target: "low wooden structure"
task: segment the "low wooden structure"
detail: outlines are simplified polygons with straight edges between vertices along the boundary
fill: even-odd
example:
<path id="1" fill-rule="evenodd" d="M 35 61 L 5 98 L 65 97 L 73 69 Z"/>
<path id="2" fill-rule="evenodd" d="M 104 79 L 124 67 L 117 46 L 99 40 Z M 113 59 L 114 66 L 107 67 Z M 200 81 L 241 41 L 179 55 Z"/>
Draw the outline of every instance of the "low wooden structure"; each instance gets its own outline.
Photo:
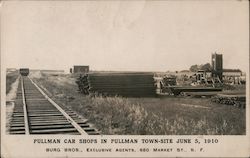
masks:
<path id="1" fill-rule="evenodd" d="M 82 73 L 82 74 L 90 72 L 89 71 L 89 66 L 77 65 L 76 64 L 73 68 L 73 73 Z"/>

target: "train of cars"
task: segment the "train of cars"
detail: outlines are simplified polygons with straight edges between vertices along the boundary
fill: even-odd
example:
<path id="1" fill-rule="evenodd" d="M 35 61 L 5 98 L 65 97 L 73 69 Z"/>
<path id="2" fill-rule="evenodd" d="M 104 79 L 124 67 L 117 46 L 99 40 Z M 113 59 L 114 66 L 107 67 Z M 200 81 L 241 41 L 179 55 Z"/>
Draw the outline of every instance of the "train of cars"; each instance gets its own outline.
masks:
<path id="1" fill-rule="evenodd" d="M 163 90 L 167 88 L 170 92 L 170 94 L 176 95 L 180 95 L 183 92 L 203 92 L 218 91 L 222 91 L 222 88 L 201 87 L 192 87 L 194 86 L 188 87 L 176 86 L 176 78 L 171 78 L 171 80 L 167 80 L 168 82 L 166 83 L 171 83 L 164 86 L 161 86 L 162 91 Z M 23 76 L 28 76 L 30 71 L 29 68 L 20 68 L 19 71 L 20 75 Z M 127 86 L 123 87 L 123 92 L 124 90 L 124 88 L 128 88 L 128 87 L 133 85 L 133 81 L 136 82 L 131 78 L 131 74 L 129 75 L 125 73 L 126 74 L 121 75 L 123 76 L 128 77 L 126 78 L 130 78 L 133 80 L 128 80 L 131 81 Z M 111 90 L 107 91 L 110 93 L 112 92 L 112 93 L 119 94 L 118 92 L 113 92 L 115 90 L 120 87 L 117 87 L 114 89 L 113 84 L 110 85 L 107 86 L 113 90 Z M 156 94 L 156 89 L 154 89 L 153 77 L 148 76 L 152 79 L 152 83 L 151 83 L 153 87 L 152 86 L 151 92 L 154 92 L 155 96 Z M 104 79 L 107 78 L 110 80 L 110 79 L 109 75 L 104 75 Z M 128 94 L 131 94 L 132 96 L 132 92 L 130 89 L 132 88 L 130 88 L 128 92 Z M 137 88 L 133 90 L 133 93 L 135 90 L 139 90 L 138 86 Z M 104 86 L 102 88 L 98 90 L 103 91 Z M 137 94 L 140 96 L 143 94 L 139 94 L 142 93 L 140 90 L 140 93 Z M 105 80 L 105 82 L 103 83 L 109 82 Z M 119 83 L 122 83 L 122 81 L 119 81 Z M 149 91 L 144 91 L 144 92 L 148 92 Z M 138 74 L 134 76 L 138 76 Z M 141 80 L 139 81 L 143 81 L 145 80 Z M 118 75 L 118 76 L 122 76 L 120 75 Z M 164 79 L 163 81 L 165 81 Z M 132 76 L 133 78 L 133 75 Z M 100 79 L 100 76 L 99 77 Z"/>

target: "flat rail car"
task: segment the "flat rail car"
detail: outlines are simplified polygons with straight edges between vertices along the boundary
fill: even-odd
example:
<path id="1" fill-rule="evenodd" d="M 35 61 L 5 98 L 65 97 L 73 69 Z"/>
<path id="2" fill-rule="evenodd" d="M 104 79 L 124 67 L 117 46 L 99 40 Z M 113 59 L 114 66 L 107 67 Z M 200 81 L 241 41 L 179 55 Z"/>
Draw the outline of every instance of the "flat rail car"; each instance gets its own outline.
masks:
<path id="1" fill-rule="evenodd" d="M 222 91 L 222 88 L 205 87 L 191 87 L 193 86 L 187 87 L 171 86 L 167 87 L 169 88 L 171 92 L 175 95 L 179 95 L 184 92 L 217 92 Z"/>
<path id="2" fill-rule="evenodd" d="M 19 71 L 20 75 L 23 76 L 28 76 L 29 74 L 29 69 L 27 68 L 20 68 Z"/>

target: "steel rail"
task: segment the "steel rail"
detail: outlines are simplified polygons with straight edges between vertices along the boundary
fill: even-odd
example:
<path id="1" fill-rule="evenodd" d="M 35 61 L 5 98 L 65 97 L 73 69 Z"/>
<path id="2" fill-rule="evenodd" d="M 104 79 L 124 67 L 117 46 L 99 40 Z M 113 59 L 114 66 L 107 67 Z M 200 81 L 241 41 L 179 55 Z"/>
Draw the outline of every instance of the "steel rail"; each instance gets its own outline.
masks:
<path id="1" fill-rule="evenodd" d="M 26 100 L 25 95 L 24 84 L 23 77 L 21 77 L 21 84 L 22 94 L 23 108 L 24 116 L 25 130 L 25 134 L 28 135 L 30 134 L 29 127 L 29 123 L 27 109 Z"/>
<path id="2" fill-rule="evenodd" d="M 82 135 L 88 135 L 88 133 L 83 130 L 81 126 L 77 125 L 79 124 L 75 122 L 62 108 L 50 98 L 46 95 L 40 87 L 34 82 L 33 81 L 30 77 L 28 77 L 32 83 L 48 101 L 58 109 L 68 121 L 72 124 L 74 128 L 76 128 L 78 132 Z"/>

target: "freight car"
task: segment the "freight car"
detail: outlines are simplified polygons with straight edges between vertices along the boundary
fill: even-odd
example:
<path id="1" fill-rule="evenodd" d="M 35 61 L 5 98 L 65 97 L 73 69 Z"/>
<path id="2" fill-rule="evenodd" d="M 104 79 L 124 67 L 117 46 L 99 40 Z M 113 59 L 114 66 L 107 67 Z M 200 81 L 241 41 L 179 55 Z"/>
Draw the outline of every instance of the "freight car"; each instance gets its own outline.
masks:
<path id="1" fill-rule="evenodd" d="M 168 87 L 172 93 L 173 94 L 176 96 L 182 94 L 180 93 L 191 92 L 215 92 L 222 91 L 222 88 L 205 87 L 199 87 L 189 86 L 187 87 L 183 86 L 185 87 L 177 86 L 170 86 Z"/>
<path id="2" fill-rule="evenodd" d="M 29 69 L 27 68 L 20 68 L 19 73 L 23 76 L 28 76 L 29 74 Z"/>

